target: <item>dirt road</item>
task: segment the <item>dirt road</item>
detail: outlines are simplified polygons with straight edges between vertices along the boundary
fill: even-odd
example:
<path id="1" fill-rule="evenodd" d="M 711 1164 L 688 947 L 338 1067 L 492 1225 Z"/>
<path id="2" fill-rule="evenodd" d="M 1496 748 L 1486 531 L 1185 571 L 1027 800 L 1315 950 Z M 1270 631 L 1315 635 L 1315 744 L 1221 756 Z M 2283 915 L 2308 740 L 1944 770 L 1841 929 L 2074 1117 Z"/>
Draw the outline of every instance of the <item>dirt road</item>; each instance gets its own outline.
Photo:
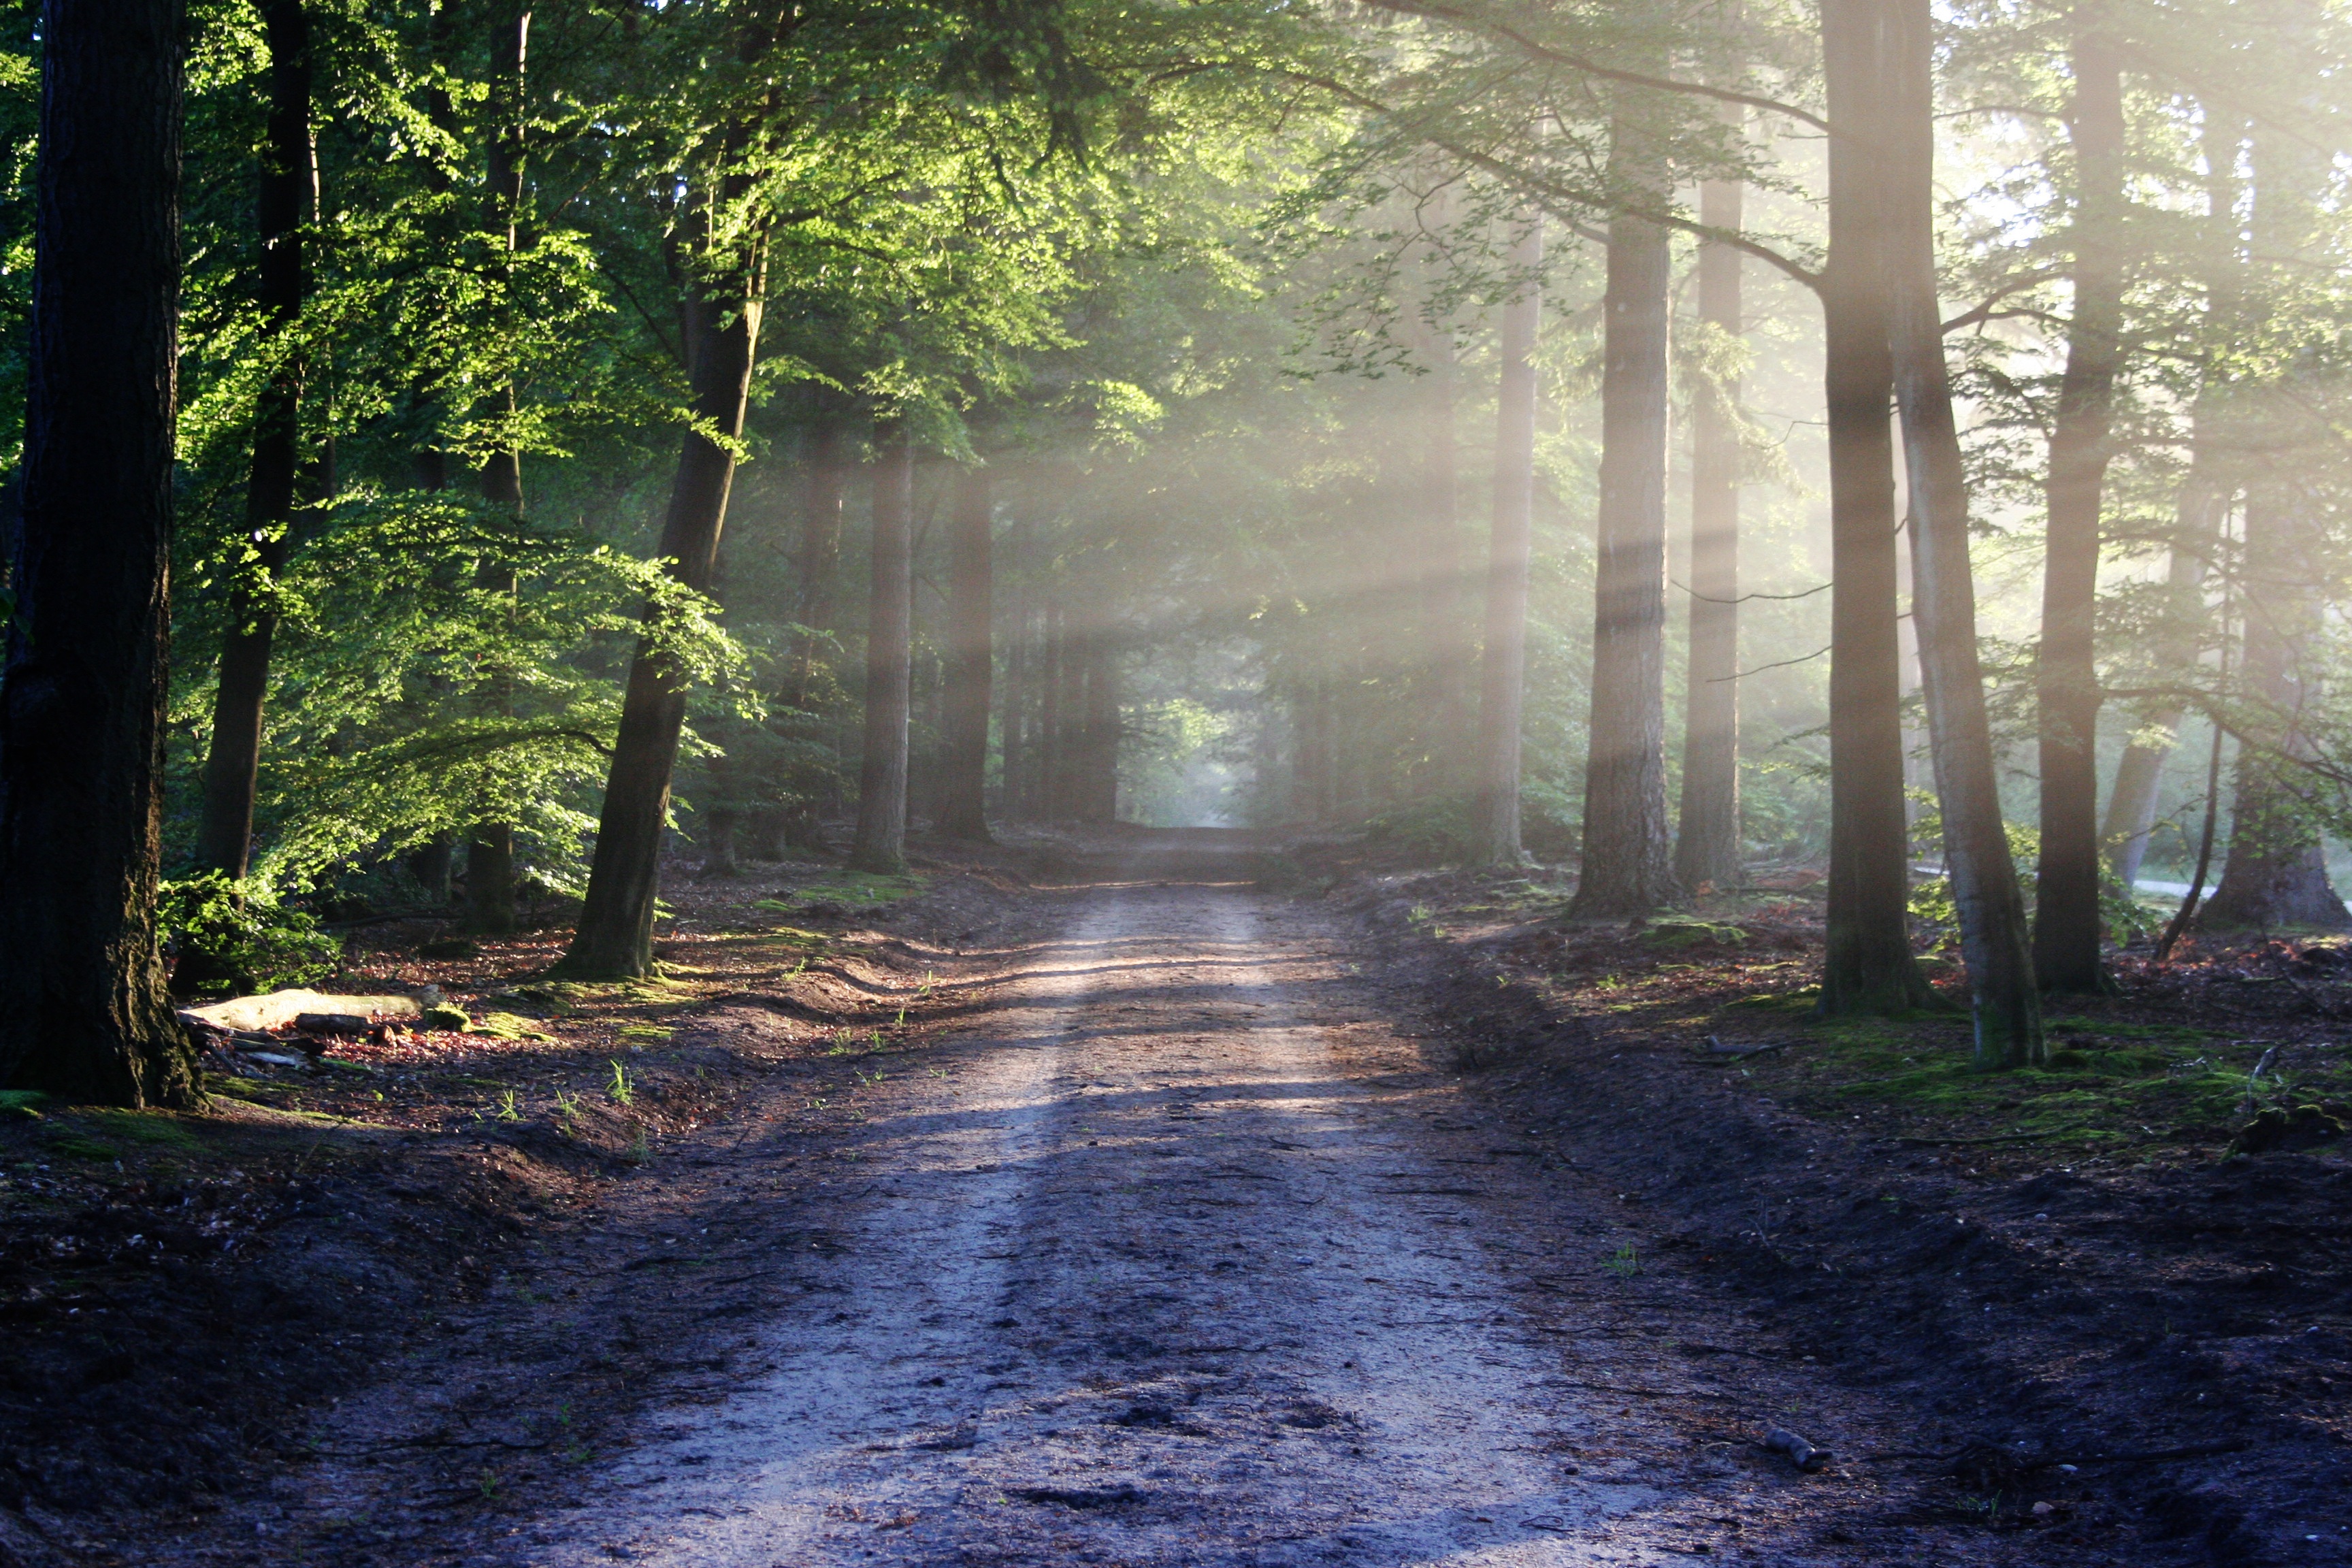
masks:
<path id="1" fill-rule="evenodd" d="M 1083 895 L 1066 939 L 1033 950 L 971 1037 L 892 1106 L 865 1152 L 874 1177 L 833 1259 L 809 1268 L 808 1296 L 827 1310 L 772 1324 L 761 1348 L 772 1369 L 722 1406 L 678 1410 L 611 1476 L 608 1503 L 572 1521 L 533 1560 L 579 1563 L 614 1546 L 638 1561 L 684 1565 L 1068 1561 L 1199 1564 L 1327 1562 L 1538 1564 L 1591 1561 L 1612 1520 L 1656 1498 L 1639 1479 L 1586 1474 L 1564 1453 L 1595 1444 L 1588 1398 L 1558 1381 L 1564 1365 L 1590 1366 L 1515 1307 L 1494 1255 L 1534 1255 L 1543 1244 L 1475 1218 L 1464 1159 L 1486 1167 L 1495 1133 L 1435 1150 L 1414 1121 L 1351 1079 L 1378 1046 L 1350 1041 L 1352 982 L 1308 927 L 1236 887 L 1108 885 Z"/>
<path id="2" fill-rule="evenodd" d="M 572 1255 L 523 1264 L 452 1341 L 478 1350 L 425 1359 L 331 1414 L 313 1444 L 323 1461 L 211 1538 L 250 1531 L 229 1561 L 559 1567 L 619 1560 L 695 1568 L 1070 1563 L 1165 1565 L 1637 1563 L 1709 1553 L 1769 1564 L 1858 1562 L 1836 1520 L 1883 1504 L 1868 1477 L 1801 1478 L 1751 1441 L 1768 1416 L 1843 1442 L 1866 1419 L 1852 1391 L 1831 1398 L 1818 1369 L 1706 1286 L 1656 1263 L 1639 1220 L 1538 1129 L 1505 1125 L 1413 1037 L 1425 1029 L 1337 914 L 1263 894 L 1213 858 L 1104 876 L 1034 895 L 1034 939 L 993 946 L 928 997 L 945 1026 L 919 1049 L 864 1059 L 853 1084 L 804 1079 L 822 1136 L 779 1123 L 645 1174 L 638 1196 Z M 624 1442 L 568 1447 L 530 1405 L 562 1412 L 563 1356 L 656 1366 Z M 757 1030 L 758 1010 L 730 1004 L 692 1028 Z M 384 1467 L 421 1447 L 437 1456 L 437 1482 Z"/>

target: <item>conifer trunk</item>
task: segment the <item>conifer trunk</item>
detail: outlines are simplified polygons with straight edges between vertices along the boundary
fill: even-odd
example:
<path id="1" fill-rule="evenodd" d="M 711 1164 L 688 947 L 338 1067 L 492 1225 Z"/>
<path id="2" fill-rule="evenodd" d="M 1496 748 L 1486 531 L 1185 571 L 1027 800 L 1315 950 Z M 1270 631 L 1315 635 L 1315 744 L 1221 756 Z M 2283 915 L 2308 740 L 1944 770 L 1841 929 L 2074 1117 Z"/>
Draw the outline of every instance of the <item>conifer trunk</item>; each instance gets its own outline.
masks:
<path id="1" fill-rule="evenodd" d="M 174 437 L 183 15 L 180 0 L 46 0 L 39 16 L 42 59 L 33 222 L 34 254 L 22 486 L 6 580 L 16 599 L 0 679 L 0 1087 L 45 1090 L 67 1100 L 133 1106 L 185 1104 L 195 1093 L 194 1057 L 167 994 L 154 915 L 160 866 Z"/>
<path id="2" fill-rule="evenodd" d="M 1480 672 L 1480 700 L 1472 861 L 1478 864 L 1514 865 L 1523 860 L 1519 804 L 1528 599 L 1532 537 L 1533 466 L 1538 387 L 1533 358 L 1540 328 L 1543 239 L 1540 218 L 1532 215 L 1511 253 L 1511 266 L 1523 280 L 1502 313 L 1491 531 L 1485 604 L 1486 637 Z"/>
<path id="3" fill-rule="evenodd" d="M 1677 900 L 1665 795 L 1664 702 L 1670 239 L 1664 226 L 1622 212 L 1612 217 L 1608 230 L 1591 689 L 1580 875 L 1570 912 L 1576 918 L 1621 919 L 1642 915 Z M 1653 196 L 1664 173 L 1639 130 L 1621 118 L 1612 129 L 1612 187 Z"/>
<path id="4" fill-rule="evenodd" d="M 653 972 L 652 929 L 675 762 L 686 713 L 687 684 L 669 658 L 642 638 L 632 659 L 583 911 L 572 944 L 559 967 L 569 974 L 598 978 L 640 976 Z M 691 284 L 683 307 L 694 414 L 732 440 L 740 437 L 761 311 L 762 283 L 756 251 L 742 271 Z M 734 451 L 691 429 L 684 436 L 659 548 L 675 579 L 698 593 L 710 588 L 734 472 Z"/>
<path id="5" fill-rule="evenodd" d="M 985 780 L 992 702 L 993 599 L 992 489 L 989 470 L 982 468 L 958 470 L 950 515 L 948 648 L 940 828 L 949 837 L 985 842 L 990 839 L 985 809 Z"/>
<path id="6" fill-rule="evenodd" d="M 2105 474 L 2111 456 L 2109 427 L 2120 346 L 2123 272 L 2118 229 L 2123 218 L 2124 140 L 2120 54 L 2080 9 L 2071 54 L 2074 88 L 2070 130 L 2075 156 L 2077 203 L 2073 226 L 2074 296 L 2068 353 L 2052 433 L 2045 488 L 2047 540 L 2037 681 L 2041 814 L 2032 963 L 2042 987 L 2052 993 L 2095 993 L 2105 988 L 2095 739 L 2101 698 L 2094 637 Z"/>
<path id="7" fill-rule="evenodd" d="M 894 421 L 877 431 L 870 563 L 870 586 L 859 803 L 850 864 L 858 869 L 894 874 L 905 868 L 912 661 L 912 528 L 914 470 L 911 443 L 903 426 Z"/>
<path id="8" fill-rule="evenodd" d="M 1742 869 L 1739 805 L 1738 655 L 1740 446 L 1738 379 L 1729 376 L 1712 393 L 1694 397 L 1690 583 L 1685 745 L 1674 870 L 1680 886 L 1695 894 L 1705 887 L 1727 892 L 1738 885 Z M 1727 243 L 1702 239 L 1698 258 L 1698 318 L 1734 341 L 1742 335 L 1740 253 Z M 1742 187 L 1738 182 L 1708 181 L 1700 189 L 1700 218 L 1706 226 L 1737 233 L 1742 223 Z"/>
<path id="9" fill-rule="evenodd" d="M 1912 510 L 1915 616 L 1946 849 L 1971 994 L 1978 1060 L 1990 1068 L 2037 1064 L 2046 1058 L 2024 907 L 2003 825 L 1977 642 L 1966 483 L 1943 342 L 1934 252 L 1932 30 L 1928 0 L 1889 0 L 1890 68 L 1886 73 L 1886 119 L 1878 139 L 1891 160 L 1887 205 L 1893 228 L 1888 275 L 1892 355 Z"/>
<path id="10" fill-rule="evenodd" d="M 1881 0 L 1823 0 L 1822 24 L 1826 97 L 1834 132 L 1829 140 L 1829 257 L 1820 288 L 1824 326 L 1824 384 L 1830 479 L 1832 590 L 1829 710 L 1831 821 L 1821 1011 L 1829 1016 L 1887 1015 L 1929 1005 L 1934 999 L 1913 954 L 1908 933 L 1909 863 L 1901 700 L 1898 545 L 1889 413 L 1893 389 L 1889 341 L 1885 150 L 1875 135 L 1887 112 L 1882 101 L 1889 44 Z"/>
<path id="11" fill-rule="evenodd" d="M 245 510 L 254 556 L 235 570 L 218 669 L 196 847 L 198 864 L 241 879 L 249 868 L 268 670 L 278 616 L 271 595 L 274 577 L 285 565 L 290 543 L 300 456 L 300 409 L 305 367 L 299 355 L 286 354 L 274 367 L 258 398 Z M 260 347 L 267 354 L 291 331 L 301 311 L 306 281 L 301 228 L 311 169 L 311 74 L 308 19 L 299 0 L 263 0 L 259 6 L 268 57 L 268 110 L 260 162 L 256 211 L 260 242 L 257 298 L 264 318 Z"/>

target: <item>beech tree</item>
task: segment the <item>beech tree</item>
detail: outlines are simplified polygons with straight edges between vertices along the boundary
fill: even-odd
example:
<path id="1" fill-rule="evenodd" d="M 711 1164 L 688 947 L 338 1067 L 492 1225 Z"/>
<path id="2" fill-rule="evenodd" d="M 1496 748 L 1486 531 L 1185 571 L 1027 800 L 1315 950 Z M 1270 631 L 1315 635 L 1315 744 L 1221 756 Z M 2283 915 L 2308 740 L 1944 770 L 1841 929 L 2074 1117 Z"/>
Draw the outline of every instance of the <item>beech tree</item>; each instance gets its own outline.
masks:
<path id="1" fill-rule="evenodd" d="M 40 12 L 42 55 L 28 381 L 20 520 L 13 534 L 7 582 L 13 604 L 0 685 L 0 976 L 11 1004 L 0 1012 L 0 1084 L 127 1106 L 185 1103 L 195 1092 L 193 1053 L 168 999 L 155 922 L 163 795 L 161 734 L 166 700 L 180 248 L 183 10 L 177 0 L 47 0 Z"/>

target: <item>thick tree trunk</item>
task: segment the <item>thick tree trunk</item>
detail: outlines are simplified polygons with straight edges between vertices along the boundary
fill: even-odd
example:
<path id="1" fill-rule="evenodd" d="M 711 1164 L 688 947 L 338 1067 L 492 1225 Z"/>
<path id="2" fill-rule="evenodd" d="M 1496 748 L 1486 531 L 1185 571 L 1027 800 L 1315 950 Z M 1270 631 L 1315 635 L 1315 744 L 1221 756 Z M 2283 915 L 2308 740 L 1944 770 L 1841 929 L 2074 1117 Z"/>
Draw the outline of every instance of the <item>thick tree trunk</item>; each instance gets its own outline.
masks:
<path id="1" fill-rule="evenodd" d="M 1570 912 L 1576 918 L 1621 919 L 1645 914 L 1681 895 L 1674 877 L 1664 778 L 1664 620 L 1670 241 L 1662 225 L 1621 213 L 1610 222 L 1607 249 L 1591 711 L 1580 875 Z M 1612 134 L 1612 185 L 1653 194 L 1661 172 L 1639 132 L 1620 119 Z"/>
<path id="2" fill-rule="evenodd" d="M 1740 442 L 1738 416 L 1739 384 L 1728 377 L 1712 395 L 1703 392 L 1694 399 L 1688 650 L 1681 797 L 1674 868 L 1677 882 L 1694 894 L 1705 887 L 1727 891 L 1738 886 L 1742 870 L 1738 768 L 1738 622 Z M 1735 341 L 1742 334 L 1740 253 L 1728 244 L 1702 239 L 1698 261 L 1699 319 Z M 1710 227 L 1737 233 L 1742 223 L 1742 186 L 1737 182 L 1710 181 L 1701 185 L 1700 221 Z"/>
<path id="3" fill-rule="evenodd" d="M 2327 613 L 2315 584 L 2315 563 L 2326 559 L 2326 548 L 2300 467 L 2317 450 L 2333 450 L 2336 437 L 2312 416 L 2299 366 L 2285 372 L 2285 383 L 2254 389 L 2244 437 L 2263 453 L 2245 491 L 2243 690 L 2270 712 L 2262 744 L 2242 744 L 2238 757 L 2228 855 L 2218 888 L 2200 916 L 2201 927 L 2215 929 L 2344 928 L 2352 919 L 2327 878 L 2317 826 L 2301 806 L 2292 756 L 2308 748 L 2301 715 L 2321 699 L 2326 670 L 2311 663 L 2324 644 Z M 2249 237 L 2252 255 L 2281 273 L 2321 264 L 2315 196 L 2326 187 L 2326 155 L 2288 133 L 2260 126 L 2252 142 L 2253 209 Z"/>
<path id="4" fill-rule="evenodd" d="M 1519 806 L 1528 600 L 1532 538 L 1534 437 L 1538 392 L 1534 357 L 1540 327 L 1543 238 L 1539 217 L 1531 216 L 1510 257 L 1523 281 L 1501 315 L 1492 523 L 1486 585 L 1486 639 L 1482 661 L 1472 861 L 1483 865 L 1516 865 L 1523 859 Z"/>
<path id="5" fill-rule="evenodd" d="M 242 879 L 249 867 L 268 669 L 278 616 L 271 595 L 289 552 L 300 457 L 300 406 L 305 366 L 290 353 L 275 367 L 258 399 L 245 517 L 255 555 L 236 570 L 218 672 L 196 847 L 199 864 Z M 307 17 L 299 0 L 263 0 L 260 9 L 269 60 L 269 109 L 260 162 L 257 212 L 261 248 L 257 298 L 264 314 L 263 353 L 273 351 L 300 316 L 305 283 L 301 224 L 311 176 L 310 40 Z"/>
<path id="6" fill-rule="evenodd" d="M 911 673 L 913 459 L 910 440 L 903 426 L 894 423 L 877 431 L 860 795 L 850 865 L 861 869 L 892 874 L 905 868 Z"/>
<path id="7" fill-rule="evenodd" d="M 1824 384 L 1830 470 L 1832 596 L 1829 717 L 1831 763 L 1830 868 L 1821 1009 L 1828 1016 L 1894 1015 L 1934 1003 L 1916 962 L 1908 937 L 1909 861 L 1901 699 L 1898 543 L 1889 412 L 1893 388 L 1888 331 L 1885 149 L 1872 132 L 1885 121 L 1885 16 L 1880 0 L 1824 0 L 1822 22 L 1827 100 L 1835 134 L 1829 140 L 1829 258 L 1821 287 L 1825 338 Z"/>
<path id="8" fill-rule="evenodd" d="M 993 605 L 991 475 L 983 468 L 958 471 L 950 518 L 950 548 L 949 659 L 945 694 L 940 829 L 949 837 L 985 842 L 990 840 L 985 807 L 985 783 L 992 698 Z"/>
<path id="9" fill-rule="evenodd" d="M 652 928 L 675 761 L 685 718 L 687 689 L 683 677 L 649 640 L 641 640 L 632 660 L 583 907 L 575 938 L 560 967 L 566 973 L 593 977 L 634 977 L 652 973 Z M 732 441 L 740 435 L 756 348 L 762 290 L 756 262 L 726 285 L 696 288 L 684 304 L 693 412 Z M 709 589 L 736 465 L 732 449 L 689 429 L 683 441 L 659 549 L 674 578 L 698 593 Z"/>
<path id="10" fill-rule="evenodd" d="M 2077 195 L 2073 231 L 2074 297 L 2068 354 L 2053 428 L 2045 489 L 2047 529 L 2042 634 L 2037 668 L 2041 826 L 2033 947 L 2034 969 L 2045 991 L 2094 994 L 2105 988 L 2095 739 L 2101 695 L 2094 637 L 2105 473 L 2110 459 L 2111 405 L 2119 358 L 2123 276 L 2118 228 L 2123 219 L 2124 139 L 2120 55 L 2113 40 L 2095 30 L 2082 30 L 2073 41 L 2074 100 L 2070 126 L 2075 157 Z"/>
<path id="11" fill-rule="evenodd" d="M 1890 0 L 1892 48 L 1883 141 L 1891 160 L 1887 203 L 1894 228 L 1889 268 L 1890 337 L 1914 526 L 1914 607 L 1946 849 L 1972 997 L 1978 1060 L 1988 1067 L 2037 1064 L 2046 1057 L 2024 907 L 2003 824 L 1978 650 L 1965 476 L 1943 342 L 1934 252 L 1932 33 L 1928 0 Z"/>
<path id="12" fill-rule="evenodd" d="M 175 393 L 183 9 L 177 0 L 49 0 L 41 7 L 42 75 L 34 200 L 34 261 L 22 489 L 7 578 L 16 600 L 0 680 L 0 1086 L 130 1106 L 185 1103 L 195 1093 L 193 1053 L 170 1005 L 155 923 L 163 786 L 161 737 L 166 702 Z"/>
<path id="13" fill-rule="evenodd" d="M 488 151 L 488 222 L 493 233 L 502 235 L 505 254 L 510 258 L 517 250 L 524 175 L 524 125 L 522 94 L 531 12 L 525 5 L 502 19 L 494 38 L 490 92 L 494 129 Z M 467 853 L 467 930 L 501 936 L 518 929 L 517 873 L 513 827 L 507 821 L 492 820 L 478 824 L 471 832 Z M 489 454 L 481 477 L 483 498 L 520 524 L 524 506 L 519 451 L 509 444 Z M 478 587 L 511 596 L 518 586 L 511 569 L 486 562 L 476 577 Z M 494 712 L 511 717 L 513 703 L 511 681 L 502 674 L 491 682 L 488 697 Z M 517 412 L 516 391 L 509 382 L 497 395 L 509 421 Z M 502 285 L 510 274 L 510 267 L 499 268 Z"/>

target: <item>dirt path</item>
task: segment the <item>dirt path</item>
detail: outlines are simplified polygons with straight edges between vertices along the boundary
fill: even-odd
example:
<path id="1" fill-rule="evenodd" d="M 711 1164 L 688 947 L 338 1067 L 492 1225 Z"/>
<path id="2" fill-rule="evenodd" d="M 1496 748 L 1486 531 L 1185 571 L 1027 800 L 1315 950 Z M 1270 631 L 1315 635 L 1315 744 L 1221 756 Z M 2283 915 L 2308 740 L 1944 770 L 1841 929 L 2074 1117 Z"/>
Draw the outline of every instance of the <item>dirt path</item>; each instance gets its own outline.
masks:
<path id="1" fill-rule="evenodd" d="M 929 1005 L 953 1022 L 919 1048 L 800 1070 L 808 1103 L 652 1171 L 566 1254 L 516 1260 L 507 1287 L 446 1325 L 451 1345 L 341 1404 L 271 1500 L 148 1561 L 553 1567 L 621 1560 L 691 1568 L 823 1568 L 831 1564 L 1511 1565 L 1658 1563 L 1697 1554 L 1784 1565 L 1885 1561 L 1874 1549 L 1928 1545 L 1867 1472 L 1801 1478 L 1752 1443 L 1765 1417 L 1801 1424 L 1817 1439 L 1896 1447 L 1885 1418 L 1708 1286 L 1658 1263 L 1634 1203 L 1601 1191 L 1540 1129 L 1507 1126 L 1429 1060 L 1351 929 L 1326 906 L 1277 900 L 1199 858 L 1041 893 L 1044 939 L 978 955 Z M 559 1435 L 566 1357 L 631 1383 L 636 1416 L 590 1449 Z M 774 1029 L 774 1016 L 736 1001 L 679 1032 Z"/>
<path id="2" fill-rule="evenodd" d="M 610 1478 L 606 1503 L 572 1519 L 531 1560 L 576 1563 L 615 1548 L 639 1562 L 701 1565 L 1054 1561 L 1195 1563 L 1336 1561 L 1528 1564 L 1585 1562 L 1612 1519 L 1656 1497 L 1638 1481 L 1585 1475 L 1559 1452 L 1594 1442 L 1585 1398 L 1556 1383 L 1563 1361 L 1546 1328 L 1517 1310 L 1489 1253 L 1515 1244 L 1471 1216 L 1475 1194 L 1408 1122 L 1346 1076 L 1368 1053 L 1346 1038 L 1351 984 L 1300 919 L 1273 920 L 1264 900 L 1234 888 L 1140 885 L 1089 892 L 1065 940 L 1040 948 L 994 998 L 984 1026 L 890 1108 L 864 1152 L 875 1184 L 805 1288 L 831 1309 L 772 1324 L 761 1346 L 773 1369 L 721 1406 L 677 1409 Z"/>

